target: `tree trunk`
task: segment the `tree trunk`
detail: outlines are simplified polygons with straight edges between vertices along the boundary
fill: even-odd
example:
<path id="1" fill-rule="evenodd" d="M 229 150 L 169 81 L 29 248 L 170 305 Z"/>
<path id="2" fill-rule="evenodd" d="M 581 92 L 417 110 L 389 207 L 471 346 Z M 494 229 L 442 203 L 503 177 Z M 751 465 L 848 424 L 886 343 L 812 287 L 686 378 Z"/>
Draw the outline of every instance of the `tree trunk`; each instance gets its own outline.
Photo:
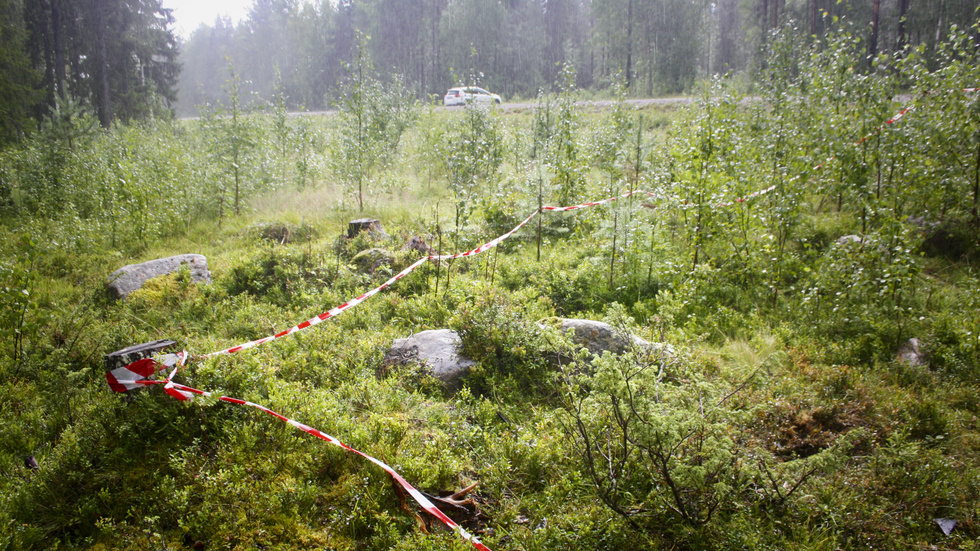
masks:
<path id="1" fill-rule="evenodd" d="M 719 24 L 717 56 L 714 66 L 714 72 L 723 74 L 735 69 L 735 46 L 734 37 L 736 33 L 738 4 L 736 0 L 723 0 L 718 3 L 719 15 Z"/>
<path id="2" fill-rule="evenodd" d="M 980 146 L 978 146 L 976 154 L 976 159 L 974 180 L 972 213 L 973 223 L 975 227 L 980 227 L 980 213 L 978 213 L 978 205 L 980 205 Z"/>
<path id="3" fill-rule="evenodd" d="M 811 36 L 816 36 L 818 33 L 817 28 L 817 24 L 819 15 L 818 4 L 818 0 L 811 0 L 810 26 L 810 30 Z M 907 1 L 905 0 L 899 0 L 902 1 Z"/>
<path id="4" fill-rule="evenodd" d="M 942 0 L 940 3 L 938 20 L 936 28 L 936 32 L 935 39 L 937 43 L 941 41 L 944 24 L 944 19 L 943 17 L 945 9 L 945 0 Z"/>
<path id="5" fill-rule="evenodd" d="M 96 0 L 97 60 L 99 73 L 98 108 L 100 123 L 103 128 L 109 128 L 113 119 L 109 83 L 109 67 L 107 49 L 107 31 L 105 17 L 104 0 Z"/>
<path id="6" fill-rule="evenodd" d="M 419 92 L 424 99 L 427 93 L 426 86 L 426 41 L 424 37 L 424 30 L 423 26 L 425 21 L 425 4 L 424 0 L 420 0 L 418 4 L 419 8 L 419 39 L 418 43 L 419 53 L 418 57 L 419 79 Z"/>
<path id="7" fill-rule="evenodd" d="M 387 238 L 388 234 L 384 230 L 379 219 L 363 218 L 350 221 L 348 225 L 347 235 L 348 239 L 352 239 L 362 232 L 367 232 L 379 238 Z"/>
<path id="8" fill-rule="evenodd" d="M 65 100 L 66 65 L 62 40 L 61 8 L 59 0 L 51 0 L 51 18 L 53 50 L 54 58 L 55 92 L 61 100 Z"/>
<path id="9" fill-rule="evenodd" d="M 907 43 L 906 28 L 905 28 L 907 12 L 909 5 L 909 0 L 898 0 L 899 15 L 897 33 L 898 34 L 897 41 L 897 51 L 903 51 Z"/>
<path id="10" fill-rule="evenodd" d="M 626 39 L 627 41 L 625 87 L 629 89 L 632 83 L 632 37 L 633 15 L 633 0 L 628 0 L 627 19 L 627 30 Z"/>
<path id="11" fill-rule="evenodd" d="M 869 58 L 872 60 L 877 57 L 877 51 L 879 30 L 880 10 L 880 0 L 873 0 L 872 11 L 872 26 L 869 47 Z"/>
<path id="12" fill-rule="evenodd" d="M 39 0 L 40 13 L 37 31 L 39 35 L 39 55 L 44 68 L 43 75 L 45 87 L 45 99 L 48 106 L 55 106 L 55 92 L 56 84 L 53 35 L 61 30 L 53 26 L 51 11 L 54 7 L 49 7 L 44 0 Z M 47 108 L 39 109 L 38 116 L 47 115 Z"/>
<path id="13" fill-rule="evenodd" d="M 764 46 L 767 41 L 767 36 L 769 28 L 768 22 L 769 8 L 769 0 L 761 0 L 761 42 Z"/>

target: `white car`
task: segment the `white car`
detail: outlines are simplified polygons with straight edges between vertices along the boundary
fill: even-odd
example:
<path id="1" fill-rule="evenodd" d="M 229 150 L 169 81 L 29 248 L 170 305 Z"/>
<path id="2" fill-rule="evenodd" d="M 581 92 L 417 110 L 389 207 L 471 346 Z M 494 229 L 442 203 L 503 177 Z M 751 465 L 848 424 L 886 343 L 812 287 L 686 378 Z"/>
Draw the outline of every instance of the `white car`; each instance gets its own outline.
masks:
<path id="1" fill-rule="evenodd" d="M 465 105 L 469 103 L 488 103 L 501 104 L 501 98 L 498 94 L 493 94 L 481 88 L 472 86 L 466 87 L 457 87 L 449 89 L 444 98 L 444 106 Z"/>

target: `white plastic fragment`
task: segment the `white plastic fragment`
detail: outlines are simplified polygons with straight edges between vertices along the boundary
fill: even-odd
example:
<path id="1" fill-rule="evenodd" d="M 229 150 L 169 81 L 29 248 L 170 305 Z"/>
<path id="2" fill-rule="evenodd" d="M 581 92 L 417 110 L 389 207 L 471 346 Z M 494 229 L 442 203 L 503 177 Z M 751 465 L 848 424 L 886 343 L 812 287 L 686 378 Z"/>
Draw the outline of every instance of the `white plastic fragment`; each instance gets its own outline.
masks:
<path id="1" fill-rule="evenodd" d="M 945 535 L 950 535 L 956 525 L 957 521 L 951 519 L 943 518 L 937 518 L 933 520 L 935 521 L 939 526 Z"/>

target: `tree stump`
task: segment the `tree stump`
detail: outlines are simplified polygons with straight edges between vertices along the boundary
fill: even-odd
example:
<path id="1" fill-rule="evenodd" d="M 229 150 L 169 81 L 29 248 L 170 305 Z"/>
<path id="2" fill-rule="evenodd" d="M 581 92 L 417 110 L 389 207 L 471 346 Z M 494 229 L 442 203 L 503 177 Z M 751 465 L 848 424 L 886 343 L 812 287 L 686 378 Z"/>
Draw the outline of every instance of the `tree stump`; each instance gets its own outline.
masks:
<path id="1" fill-rule="evenodd" d="M 387 239 L 388 235 L 383 229 L 380 220 L 364 218 L 351 221 L 348 226 L 347 237 L 349 238 L 353 238 L 361 232 L 366 231 L 370 232 L 373 236 Z"/>

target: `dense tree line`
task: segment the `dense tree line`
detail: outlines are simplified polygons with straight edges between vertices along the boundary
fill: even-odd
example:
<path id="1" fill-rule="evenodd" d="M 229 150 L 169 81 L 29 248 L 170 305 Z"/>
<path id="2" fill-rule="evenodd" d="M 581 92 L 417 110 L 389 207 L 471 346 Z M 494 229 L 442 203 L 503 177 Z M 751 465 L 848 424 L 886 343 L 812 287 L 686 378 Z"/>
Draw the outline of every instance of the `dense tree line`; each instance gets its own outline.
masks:
<path id="1" fill-rule="evenodd" d="M 232 67 L 241 78 L 244 102 L 252 95 L 268 101 L 278 85 L 291 109 L 331 107 L 353 60 L 358 35 L 366 37 L 367 52 L 382 80 L 399 75 L 418 98 L 441 94 L 453 83 L 481 84 L 508 97 L 530 97 L 555 83 L 564 64 L 574 66 L 576 87 L 603 91 L 619 80 L 633 96 L 688 91 L 697 79 L 714 74 L 758 74 L 772 31 L 786 26 L 802 38 L 823 36 L 826 31 L 846 26 L 862 40 L 869 59 L 903 52 L 920 44 L 933 53 L 951 23 L 967 29 L 975 19 L 978 0 L 451 0 L 254 0 L 248 17 L 236 26 L 224 18 L 196 29 L 181 46 L 172 32 L 173 17 L 160 0 L 0 0 L 0 140 L 12 141 L 38 125 L 59 104 L 72 104 L 96 114 L 103 127 L 115 120 L 143 119 L 168 114 L 175 105 L 184 114 L 194 114 L 200 105 L 229 102 L 226 87 Z"/>
<path id="2" fill-rule="evenodd" d="M 161 0 L 1 0 L 0 5 L 0 88 L 4 106 L 0 118 L 0 139 L 7 141 L 21 136 L 59 104 L 80 104 L 97 114 L 101 125 L 107 128 L 113 120 L 145 119 L 156 114 L 168 115 L 170 106 L 176 99 L 176 80 L 179 70 L 177 41 L 170 27 L 173 22 L 170 11 L 163 8 Z"/>
<path id="3" fill-rule="evenodd" d="M 802 0 L 347 0 L 341 1 L 255 0 L 247 19 L 236 26 L 222 19 L 194 31 L 184 45 L 180 106 L 185 113 L 193 113 L 197 105 L 223 100 L 228 61 L 234 64 L 250 91 L 268 99 L 275 84 L 272 71 L 278 66 L 291 108 L 324 108 L 332 104 L 332 92 L 346 76 L 345 63 L 350 63 L 357 30 L 368 37 L 368 51 L 381 75 L 401 75 L 419 98 L 442 93 L 452 84 L 479 83 L 506 96 L 535 96 L 540 89 L 554 84 L 563 63 L 575 66 L 577 87 L 603 90 L 620 79 L 634 96 L 687 91 L 697 79 L 713 74 L 744 73 L 754 75 L 761 67 L 770 33 L 786 25 L 804 39 L 848 24 L 863 41 L 869 58 L 923 44 L 932 52 L 950 23 L 968 28 L 976 16 L 977 0 Z"/>

